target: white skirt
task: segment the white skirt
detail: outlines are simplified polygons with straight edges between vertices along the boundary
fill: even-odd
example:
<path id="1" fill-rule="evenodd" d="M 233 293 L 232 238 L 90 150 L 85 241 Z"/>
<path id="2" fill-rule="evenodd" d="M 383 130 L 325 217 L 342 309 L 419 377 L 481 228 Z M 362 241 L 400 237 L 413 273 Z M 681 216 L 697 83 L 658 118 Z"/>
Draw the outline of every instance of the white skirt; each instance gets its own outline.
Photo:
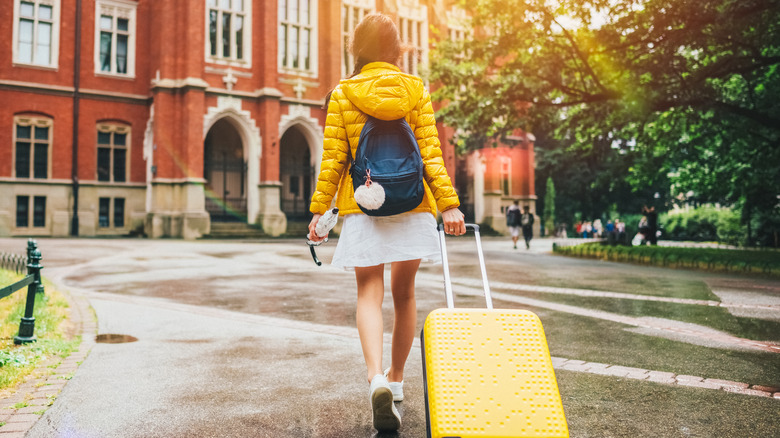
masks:
<path id="1" fill-rule="evenodd" d="M 376 217 L 363 214 L 345 215 L 341 231 L 331 264 L 346 270 L 352 270 L 356 267 L 366 267 L 395 262 L 420 259 L 427 262 L 442 263 L 436 218 L 431 213 L 406 213 L 394 216 Z"/>

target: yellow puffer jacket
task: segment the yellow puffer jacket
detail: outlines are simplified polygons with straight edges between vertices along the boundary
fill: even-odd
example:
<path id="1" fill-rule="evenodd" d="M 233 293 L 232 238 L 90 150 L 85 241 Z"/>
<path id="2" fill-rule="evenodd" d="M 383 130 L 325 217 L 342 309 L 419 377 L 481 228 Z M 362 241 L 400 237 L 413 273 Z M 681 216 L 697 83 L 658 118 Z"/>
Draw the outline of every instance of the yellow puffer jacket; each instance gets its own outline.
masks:
<path id="1" fill-rule="evenodd" d="M 375 62 L 364 66 L 359 75 L 341 81 L 333 91 L 328 107 L 321 169 L 310 207 L 311 213 L 322 214 L 330 208 L 331 202 L 337 191 L 336 205 L 342 215 L 362 212 L 355 201 L 352 179 L 348 171 L 348 147 L 351 147 L 351 158 L 355 155 L 361 131 L 367 119 L 366 114 L 382 120 L 394 120 L 405 117 L 415 135 L 424 164 L 425 196 L 421 204 L 411 211 L 418 212 L 429 212 L 436 216 L 436 209 L 443 211 L 459 206 L 459 200 L 444 165 L 430 97 L 420 78 L 402 73 L 398 67 L 384 62 Z"/>

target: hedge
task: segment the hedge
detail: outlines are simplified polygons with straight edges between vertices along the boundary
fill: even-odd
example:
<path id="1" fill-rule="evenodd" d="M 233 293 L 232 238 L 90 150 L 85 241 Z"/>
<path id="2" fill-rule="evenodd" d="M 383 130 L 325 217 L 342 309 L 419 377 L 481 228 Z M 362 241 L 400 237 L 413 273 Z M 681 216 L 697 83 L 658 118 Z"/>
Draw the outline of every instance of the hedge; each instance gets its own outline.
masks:
<path id="1" fill-rule="evenodd" d="M 719 272 L 762 274 L 780 277 L 780 251 L 766 250 L 740 250 L 705 248 L 668 247 L 652 246 L 612 246 L 597 242 L 593 242 L 572 246 L 565 246 L 553 245 L 553 252 L 557 254 L 598 259 L 610 261 L 635 263 L 665 267 L 695 269 Z"/>

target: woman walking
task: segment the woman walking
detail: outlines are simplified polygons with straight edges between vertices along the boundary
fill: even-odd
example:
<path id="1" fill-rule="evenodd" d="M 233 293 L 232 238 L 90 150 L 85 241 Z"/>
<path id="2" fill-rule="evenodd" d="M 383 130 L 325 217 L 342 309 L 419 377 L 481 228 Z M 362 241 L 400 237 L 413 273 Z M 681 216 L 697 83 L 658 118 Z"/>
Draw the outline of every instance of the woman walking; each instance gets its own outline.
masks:
<path id="1" fill-rule="evenodd" d="M 357 60 L 354 75 L 339 82 L 328 97 L 324 146 L 321 169 L 309 209 L 314 215 L 309 226 L 310 238 L 315 241 L 324 240 L 313 232 L 321 216 L 329 209 L 335 195 L 340 216 L 344 216 L 341 234 L 332 261 L 333 266 L 355 271 L 357 287 L 356 320 L 365 361 L 374 428 L 383 431 L 397 430 L 401 425 L 401 418 L 393 402 L 403 400 L 403 383 L 404 367 L 416 334 L 415 276 L 421 261 L 441 262 L 441 258 L 436 227 L 436 212 L 440 210 L 447 234 L 460 235 L 466 233 L 463 215 L 459 210 L 459 200 L 444 166 L 430 96 L 420 78 L 402 73 L 397 65 L 401 55 L 401 44 L 397 28 L 390 17 L 380 14 L 370 14 L 356 26 L 349 48 Z M 395 120 L 404 118 L 411 128 L 420 149 L 424 167 L 424 196 L 422 202 L 410 211 L 392 216 L 370 216 L 363 213 L 356 203 L 348 161 L 355 156 L 361 131 L 367 120 L 367 115 L 382 120 Z M 383 324 L 381 308 L 384 296 L 384 264 L 390 264 L 394 317 L 390 367 L 382 367 Z"/>

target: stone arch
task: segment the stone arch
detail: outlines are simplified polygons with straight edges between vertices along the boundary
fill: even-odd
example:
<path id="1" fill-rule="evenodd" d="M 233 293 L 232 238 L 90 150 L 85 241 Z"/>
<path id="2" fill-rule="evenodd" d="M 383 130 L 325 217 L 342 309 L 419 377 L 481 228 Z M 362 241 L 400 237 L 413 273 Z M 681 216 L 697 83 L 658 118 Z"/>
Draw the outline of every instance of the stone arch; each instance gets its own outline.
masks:
<path id="1" fill-rule="evenodd" d="M 280 207 L 287 219 L 288 223 L 306 221 L 308 214 L 309 204 L 315 185 L 314 169 L 312 165 L 311 152 L 312 148 L 300 125 L 293 125 L 284 132 L 279 141 L 280 149 L 279 163 L 280 187 Z"/>
<path id="2" fill-rule="evenodd" d="M 279 130 L 280 148 L 282 139 L 293 130 L 299 135 L 303 137 L 308 148 L 309 160 L 309 165 L 312 169 L 310 182 L 312 190 L 316 185 L 316 179 L 320 168 L 322 156 L 324 133 L 324 129 L 319 123 L 317 119 L 311 116 L 311 108 L 303 105 L 293 105 L 289 107 L 288 114 L 282 116 L 279 125 Z M 287 195 L 284 181 L 281 187 L 280 199 L 284 200 Z M 280 179 L 284 179 L 286 176 L 283 168 L 284 164 L 280 159 Z M 293 209 L 292 213 L 299 214 L 298 209 Z M 302 219 L 296 216 L 294 220 L 300 221 Z M 310 195 L 304 189 L 300 192 Z M 289 215 L 289 210 L 284 214 Z M 308 212 L 308 205 L 306 209 Z"/>
<path id="3" fill-rule="evenodd" d="M 230 97 L 219 97 L 217 107 L 208 108 L 207 113 L 204 117 L 203 138 L 204 143 L 211 128 L 220 120 L 224 120 L 232 125 L 236 130 L 241 138 L 244 156 L 247 162 L 247 222 L 251 224 L 256 223 L 260 208 L 260 197 L 258 185 L 260 178 L 260 161 L 262 150 L 262 139 L 260 130 L 256 125 L 249 111 L 241 110 L 241 100 Z"/>
<path id="4" fill-rule="evenodd" d="M 301 134 L 305 137 L 310 150 L 311 164 L 317 173 L 320 167 L 323 148 L 324 134 L 324 127 L 322 127 L 317 119 L 311 116 L 310 107 L 299 105 L 294 105 L 289 108 L 289 113 L 281 117 L 279 128 L 279 138 L 281 138 L 287 130 L 294 126 L 300 130 Z"/>

